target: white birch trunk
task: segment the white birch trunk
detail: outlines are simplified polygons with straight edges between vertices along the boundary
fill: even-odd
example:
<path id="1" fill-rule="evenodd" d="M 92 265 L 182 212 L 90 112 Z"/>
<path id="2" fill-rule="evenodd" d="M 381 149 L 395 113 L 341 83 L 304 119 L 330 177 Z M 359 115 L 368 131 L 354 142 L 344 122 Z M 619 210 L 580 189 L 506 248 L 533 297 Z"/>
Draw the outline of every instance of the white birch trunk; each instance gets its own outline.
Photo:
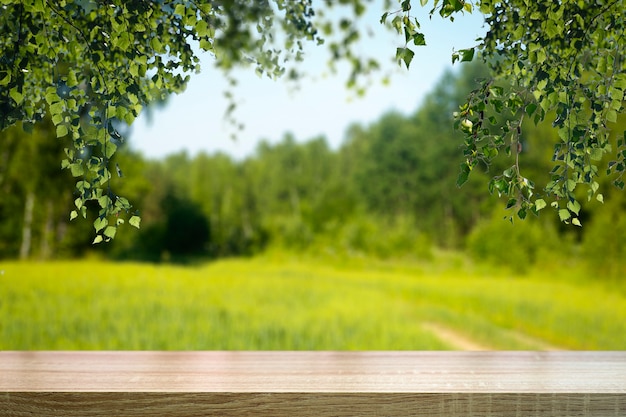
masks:
<path id="1" fill-rule="evenodd" d="M 25 203 L 24 214 L 24 218 L 22 232 L 22 240 L 20 248 L 19 257 L 21 259 L 26 259 L 29 257 L 31 248 L 32 240 L 32 231 L 33 215 L 35 199 L 35 195 L 32 191 L 27 194 Z"/>

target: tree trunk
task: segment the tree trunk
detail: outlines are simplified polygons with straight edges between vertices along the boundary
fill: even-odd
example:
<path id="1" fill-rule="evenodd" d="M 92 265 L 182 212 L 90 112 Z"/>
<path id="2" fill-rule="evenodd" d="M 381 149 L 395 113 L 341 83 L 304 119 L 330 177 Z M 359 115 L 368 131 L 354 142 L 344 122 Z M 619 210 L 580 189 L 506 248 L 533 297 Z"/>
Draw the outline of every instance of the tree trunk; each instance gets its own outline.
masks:
<path id="1" fill-rule="evenodd" d="M 5 177 L 5 173 L 7 170 L 9 158 L 9 151 L 5 150 L 0 157 L 0 187 L 1 187 L 4 181 Z"/>
<path id="2" fill-rule="evenodd" d="M 41 239 L 40 256 L 44 260 L 48 259 L 52 256 L 54 239 L 54 208 L 52 200 L 47 200 L 45 205 L 46 207 L 46 215 L 43 227 Z"/>
<path id="3" fill-rule="evenodd" d="M 290 196 L 293 213 L 296 218 L 300 219 L 302 214 L 301 212 L 300 205 L 300 199 L 298 191 L 293 185 L 291 188 L 290 186 Z"/>
<path id="4" fill-rule="evenodd" d="M 35 199 L 35 195 L 33 191 L 29 191 L 26 197 L 24 212 L 24 218 L 22 232 L 22 240 L 20 248 L 19 257 L 21 259 L 26 259 L 29 257 L 31 248 L 32 240 L 32 231 L 33 215 Z"/>

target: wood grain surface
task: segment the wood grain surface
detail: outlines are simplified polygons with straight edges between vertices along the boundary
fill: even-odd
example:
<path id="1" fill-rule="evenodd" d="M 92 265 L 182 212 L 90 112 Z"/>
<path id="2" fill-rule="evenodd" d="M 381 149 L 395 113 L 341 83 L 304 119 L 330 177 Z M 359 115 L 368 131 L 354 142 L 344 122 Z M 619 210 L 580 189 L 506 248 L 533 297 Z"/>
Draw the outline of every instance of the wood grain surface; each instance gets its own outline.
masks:
<path id="1" fill-rule="evenodd" d="M 271 352 L 189 351 L 183 352 L 24 351 L 20 352 L 0 352 L 0 416 L 159 416 L 437 416 L 456 417 L 479 416 L 626 416 L 626 352 Z"/>

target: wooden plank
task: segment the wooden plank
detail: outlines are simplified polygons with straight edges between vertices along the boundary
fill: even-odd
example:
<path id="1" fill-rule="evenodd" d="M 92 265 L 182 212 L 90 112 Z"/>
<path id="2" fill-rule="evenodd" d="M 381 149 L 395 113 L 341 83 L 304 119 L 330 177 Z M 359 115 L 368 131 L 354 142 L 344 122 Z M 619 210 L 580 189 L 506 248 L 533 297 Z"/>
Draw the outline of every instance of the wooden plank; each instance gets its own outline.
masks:
<path id="1" fill-rule="evenodd" d="M 170 416 L 437 416 L 456 417 L 479 416 L 626 416 L 626 352 L 274 352 L 195 352 L 105 352 L 104 351 L 0 352 L 0 415 L 19 416 L 108 416 L 112 415 L 145 416 L 165 415 Z"/>

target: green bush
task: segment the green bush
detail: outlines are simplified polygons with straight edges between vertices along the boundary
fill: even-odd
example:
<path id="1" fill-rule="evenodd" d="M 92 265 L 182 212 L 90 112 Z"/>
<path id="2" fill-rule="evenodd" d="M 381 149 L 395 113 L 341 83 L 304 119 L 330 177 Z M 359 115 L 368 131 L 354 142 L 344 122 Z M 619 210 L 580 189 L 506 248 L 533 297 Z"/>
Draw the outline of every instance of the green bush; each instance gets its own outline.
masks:
<path id="1" fill-rule="evenodd" d="M 564 249 L 553 224 L 543 219 L 530 217 L 523 221 L 519 220 L 513 223 L 504 218 L 505 211 L 497 209 L 490 218 L 479 223 L 468 236 L 466 243 L 466 248 L 471 256 L 475 259 L 509 267 L 515 272 L 524 273 L 532 266 L 539 262 L 545 262 Z"/>
<path id="2" fill-rule="evenodd" d="M 606 205 L 594 211 L 592 220 L 583 229 L 583 235 L 581 247 L 581 255 L 587 262 L 592 270 L 592 274 L 597 277 L 616 278 L 623 278 L 626 274 L 626 219 L 624 215 L 626 202 L 615 194 Z"/>
<path id="3" fill-rule="evenodd" d="M 431 249 L 432 243 L 424 233 L 420 232 L 413 221 L 407 217 L 401 216 L 390 221 L 365 215 L 355 215 L 347 221 L 330 225 L 322 236 L 318 236 L 316 250 L 349 256 L 372 256 L 380 258 L 405 257 L 429 258 L 432 254 Z"/>
<path id="4" fill-rule="evenodd" d="M 273 245 L 283 247 L 292 250 L 305 250 L 313 243 L 314 235 L 311 228 L 301 217 L 293 216 L 279 216 L 272 219 L 269 225 L 270 240 Z"/>

